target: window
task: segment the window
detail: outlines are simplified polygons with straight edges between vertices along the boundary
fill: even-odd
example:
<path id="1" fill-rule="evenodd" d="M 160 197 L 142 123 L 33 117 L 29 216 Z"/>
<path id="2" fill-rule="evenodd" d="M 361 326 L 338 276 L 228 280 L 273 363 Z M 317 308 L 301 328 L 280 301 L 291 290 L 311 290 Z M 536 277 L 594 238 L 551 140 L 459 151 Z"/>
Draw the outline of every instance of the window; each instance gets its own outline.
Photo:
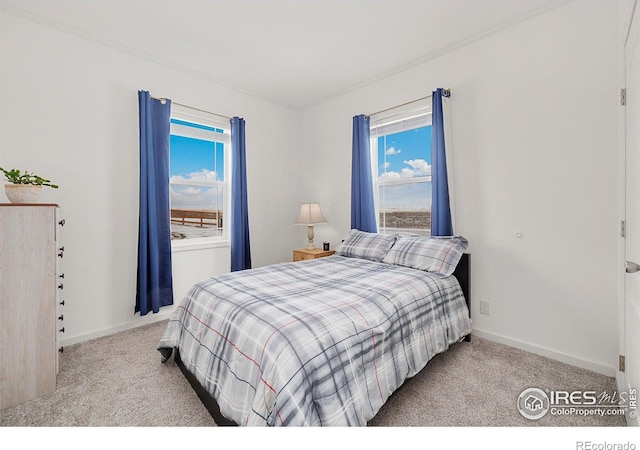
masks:
<path id="1" fill-rule="evenodd" d="M 370 120 L 371 134 L 371 144 L 375 201 L 380 233 L 389 233 L 430 235 L 431 218 L 431 102 L 429 98 L 388 110 L 372 115 Z"/>
<path id="2" fill-rule="evenodd" d="M 224 216 L 228 208 L 229 185 L 228 152 L 230 145 L 230 124 L 205 114 L 192 112 L 187 108 L 183 108 L 173 105 L 172 112 L 170 138 L 170 177 L 171 237 L 172 241 L 187 239 L 199 239 L 226 238 L 228 234 L 228 217 Z"/>

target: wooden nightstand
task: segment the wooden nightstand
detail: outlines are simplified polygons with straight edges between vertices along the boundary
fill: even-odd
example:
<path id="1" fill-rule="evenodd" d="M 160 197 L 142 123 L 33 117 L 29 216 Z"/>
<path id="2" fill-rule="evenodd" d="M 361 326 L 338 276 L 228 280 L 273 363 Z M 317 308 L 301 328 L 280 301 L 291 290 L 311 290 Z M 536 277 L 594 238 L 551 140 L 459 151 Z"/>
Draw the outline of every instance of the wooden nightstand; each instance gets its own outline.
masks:
<path id="1" fill-rule="evenodd" d="M 315 259 L 324 257 L 332 255 L 335 253 L 335 250 L 330 250 L 326 251 L 320 248 L 310 249 L 303 248 L 301 249 L 297 249 L 293 250 L 293 262 L 311 259 Z"/>

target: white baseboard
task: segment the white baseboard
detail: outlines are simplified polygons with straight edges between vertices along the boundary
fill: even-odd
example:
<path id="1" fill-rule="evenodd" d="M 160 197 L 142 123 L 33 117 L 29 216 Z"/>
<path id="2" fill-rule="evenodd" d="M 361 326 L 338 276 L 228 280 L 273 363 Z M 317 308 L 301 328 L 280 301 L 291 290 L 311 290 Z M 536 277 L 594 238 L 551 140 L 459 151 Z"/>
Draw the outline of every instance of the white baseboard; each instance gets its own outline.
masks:
<path id="1" fill-rule="evenodd" d="M 558 361 L 589 370 L 611 377 L 616 377 L 616 368 L 605 363 L 582 357 L 578 357 L 554 350 L 525 342 L 504 336 L 480 330 L 474 328 L 472 332 L 472 339 L 473 335 L 516 348 L 553 359 Z"/>
<path id="2" fill-rule="evenodd" d="M 81 335 L 71 336 L 68 338 L 61 338 L 58 343 L 63 347 L 110 335 L 115 333 L 132 329 L 142 326 L 168 319 L 172 316 L 173 308 L 155 314 L 151 314 L 141 317 L 139 315 L 133 316 L 131 321 L 118 326 L 99 330 Z"/>

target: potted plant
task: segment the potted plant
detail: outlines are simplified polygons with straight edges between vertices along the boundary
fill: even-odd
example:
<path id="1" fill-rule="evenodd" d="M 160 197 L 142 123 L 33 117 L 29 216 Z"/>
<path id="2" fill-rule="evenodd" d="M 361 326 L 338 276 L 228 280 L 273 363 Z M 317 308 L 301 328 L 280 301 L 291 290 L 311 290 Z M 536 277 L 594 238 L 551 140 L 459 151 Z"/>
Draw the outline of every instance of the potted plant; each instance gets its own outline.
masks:
<path id="1" fill-rule="evenodd" d="M 13 203 L 34 203 L 38 201 L 41 194 L 42 186 L 47 186 L 57 190 L 57 185 L 51 183 L 51 181 L 29 172 L 25 171 L 23 172 L 17 169 L 7 170 L 1 167 L 0 169 L 4 174 L 5 178 L 9 183 L 5 185 L 5 192 L 8 199 Z"/>

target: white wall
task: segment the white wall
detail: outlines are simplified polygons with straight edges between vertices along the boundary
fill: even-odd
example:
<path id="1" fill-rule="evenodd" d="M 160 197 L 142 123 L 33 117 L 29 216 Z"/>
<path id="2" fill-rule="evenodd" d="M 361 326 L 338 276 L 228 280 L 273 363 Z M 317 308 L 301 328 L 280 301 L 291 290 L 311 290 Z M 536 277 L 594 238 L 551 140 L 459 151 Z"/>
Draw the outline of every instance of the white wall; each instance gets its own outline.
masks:
<path id="1" fill-rule="evenodd" d="M 359 113 L 370 113 L 428 95 L 437 87 L 451 88 L 453 141 L 448 143 L 454 157 L 457 232 L 469 238 L 472 257 L 472 315 L 475 333 L 613 375 L 617 357 L 617 327 L 616 316 L 618 208 L 617 116 L 618 112 L 616 2 L 582 1 L 573 3 L 318 106 L 306 112 L 304 133 L 314 171 L 305 181 L 307 193 L 313 193 L 331 218 L 330 223 L 317 229 L 317 237 L 337 242 L 348 232 L 350 221 L 351 118 Z M 479 315 L 479 300 L 491 301 L 491 316 Z"/>
<path id="2" fill-rule="evenodd" d="M 292 225 L 300 201 L 319 201 L 329 223 L 315 227 L 316 241 L 330 240 L 333 249 L 350 229 L 351 118 L 422 97 L 438 87 L 451 88 L 453 141 L 448 146 L 454 154 L 457 231 L 471 240 L 473 320 L 476 333 L 611 374 L 617 357 L 616 288 L 618 214 L 617 205 L 617 56 L 616 2 L 578 1 L 440 57 L 344 95 L 302 113 L 293 112 L 200 79 L 34 23 L 0 13 L 0 165 L 23 167 L 52 178 L 62 188 L 46 192 L 44 200 L 61 204 L 67 223 L 64 229 L 68 343 L 153 320 L 134 316 L 137 222 L 137 183 L 138 169 L 137 90 L 144 89 L 179 102 L 247 119 L 248 179 L 253 266 L 291 259 L 291 248 L 304 246 L 306 229 Z M 179 291 L 201 274 L 186 265 L 176 269 Z M 480 299 L 491 301 L 491 316 L 478 315 Z M 211 250 L 211 273 L 223 268 L 216 266 L 215 250 Z M 203 253 L 196 264 L 202 270 Z"/>
<path id="3" fill-rule="evenodd" d="M 253 265 L 258 266 L 291 259 L 291 249 L 302 244 L 298 231 L 292 224 L 301 198 L 290 186 L 298 184 L 297 162 L 299 147 L 295 145 L 297 128 L 289 123 L 298 117 L 291 111 L 157 64 L 72 35 L 0 12 L 0 163 L 1 167 L 26 169 L 50 178 L 61 186 L 59 190 L 45 190 L 42 201 L 60 203 L 66 224 L 62 231 L 65 250 L 64 263 L 65 333 L 62 343 L 67 344 L 167 317 L 173 308 L 163 308 L 158 315 L 150 314 L 142 318 L 134 315 L 137 255 L 138 179 L 138 90 L 149 90 L 153 95 L 168 97 L 178 102 L 229 116 L 237 115 L 246 118 L 248 195 Z M 181 297 L 193 279 L 229 270 L 229 247 L 201 252 L 177 253 L 174 259 L 176 297 Z M 2 190 L 0 201 L 7 201 Z"/>

